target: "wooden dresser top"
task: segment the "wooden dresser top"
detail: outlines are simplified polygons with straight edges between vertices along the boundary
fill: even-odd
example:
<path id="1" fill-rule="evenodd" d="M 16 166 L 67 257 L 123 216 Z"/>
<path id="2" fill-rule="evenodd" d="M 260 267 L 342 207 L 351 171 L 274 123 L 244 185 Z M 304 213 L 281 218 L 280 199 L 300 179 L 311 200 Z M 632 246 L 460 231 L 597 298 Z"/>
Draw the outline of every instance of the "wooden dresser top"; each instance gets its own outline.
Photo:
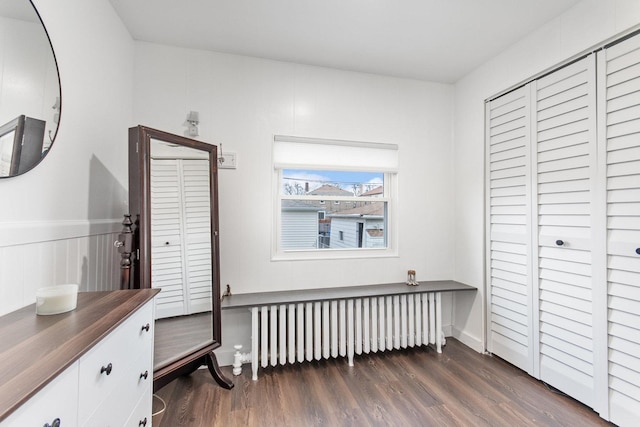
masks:
<path id="1" fill-rule="evenodd" d="M 121 290 L 105 292 L 82 292 L 78 294 L 77 308 L 71 312 L 55 315 L 36 315 L 35 303 L 24 308 L 0 317 L 0 422 L 87 352 L 140 307 L 153 298 L 158 291 L 157 289 L 143 289 L 141 290 Z"/>

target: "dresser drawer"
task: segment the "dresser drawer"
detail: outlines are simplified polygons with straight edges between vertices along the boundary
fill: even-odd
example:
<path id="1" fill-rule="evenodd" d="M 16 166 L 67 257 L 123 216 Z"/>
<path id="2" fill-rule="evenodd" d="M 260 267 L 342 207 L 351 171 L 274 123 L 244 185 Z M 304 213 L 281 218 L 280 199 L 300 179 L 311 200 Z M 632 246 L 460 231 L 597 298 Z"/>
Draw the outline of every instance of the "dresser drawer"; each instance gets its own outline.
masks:
<path id="1" fill-rule="evenodd" d="M 51 425 L 56 418 L 60 420 L 60 427 L 69 427 L 77 425 L 77 409 L 76 407 L 78 392 L 77 386 L 78 382 L 78 363 L 76 362 L 59 375 L 39 392 L 19 408 L 5 420 L 0 425 L 2 427 L 26 427 L 30 426 L 39 427 L 43 426 L 47 424 Z"/>
<path id="2" fill-rule="evenodd" d="M 79 424 L 83 425 L 91 418 L 94 412 L 105 410 L 103 403 L 108 400 L 112 411 L 128 414 L 136 399 L 126 402 L 118 398 L 118 404 L 125 406 L 116 406 L 111 403 L 113 396 L 117 396 L 124 384 L 131 384 L 133 375 L 137 385 L 140 373 L 149 370 L 149 377 L 152 381 L 152 352 L 154 327 L 152 303 L 147 303 L 83 357 L 79 360 L 79 401 L 78 416 Z"/>
<path id="3" fill-rule="evenodd" d="M 152 423 L 152 394 L 150 388 L 149 391 L 142 396 L 139 400 L 135 408 L 128 419 L 122 426 L 129 427 L 151 427 Z"/>
<path id="4" fill-rule="evenodd" d="M 131 413 L 134 403 L 139 401 L 144 394 L 150 400 L 151 398 L 151 389 L 153 381 L 152 358 L 150 354 L 140 354 L 137 359 L 130 366 L 111 393 L 93 413 L 87 421 L 81 425 L 88 427 L 117 427 L 124 426 Z"/>

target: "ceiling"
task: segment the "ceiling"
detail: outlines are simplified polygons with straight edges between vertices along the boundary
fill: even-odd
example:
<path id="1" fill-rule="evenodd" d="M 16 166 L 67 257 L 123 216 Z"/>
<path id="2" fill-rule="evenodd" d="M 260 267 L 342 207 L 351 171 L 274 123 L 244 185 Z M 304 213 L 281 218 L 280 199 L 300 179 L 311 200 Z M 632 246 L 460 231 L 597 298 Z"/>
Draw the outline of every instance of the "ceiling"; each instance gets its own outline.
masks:
<path id="1" fill-rule="evenodd" d="M 498 53 L 571 7 L 581 0 L 181 0 L 109 0 L 135 40 L 235 54 L 355 71 L 438 82 L 453 83 Z"/>

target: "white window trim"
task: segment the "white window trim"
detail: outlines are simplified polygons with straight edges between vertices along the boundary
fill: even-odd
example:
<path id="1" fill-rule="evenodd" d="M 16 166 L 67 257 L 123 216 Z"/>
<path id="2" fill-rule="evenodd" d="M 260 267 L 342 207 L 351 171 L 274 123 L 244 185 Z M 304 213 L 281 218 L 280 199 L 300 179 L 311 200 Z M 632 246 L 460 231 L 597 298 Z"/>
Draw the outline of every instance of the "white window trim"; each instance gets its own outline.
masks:
<path id="1" fill-rule="evenodd" d="M 327 196 L 284 196 L 280 190 L 283 169 L 287 169 L 290 167 L 274 167 L 273 182 L 273 207 L 272 250 L 271 261 L 313 260 L 380 258 L 398 257 L 398 244 L 399 226 L 396 213 L 398 204 L 397 173 L 384 172 L 384 194 L 380 197 L 366 198 L 374 201 L 387 202 L 386 228 L 387 238 L 387 248 L 317 249 L 295 249 L 285 250 L 281 249 L 281 208 L 282 200 L 291 199 L 358 201 L 362 203 L 363 197 L 335 197 L 327 198 Z M 339 170 L 322 167 L 321 170 Z M 311 168 L 304 166 L 307 170 Z"/>

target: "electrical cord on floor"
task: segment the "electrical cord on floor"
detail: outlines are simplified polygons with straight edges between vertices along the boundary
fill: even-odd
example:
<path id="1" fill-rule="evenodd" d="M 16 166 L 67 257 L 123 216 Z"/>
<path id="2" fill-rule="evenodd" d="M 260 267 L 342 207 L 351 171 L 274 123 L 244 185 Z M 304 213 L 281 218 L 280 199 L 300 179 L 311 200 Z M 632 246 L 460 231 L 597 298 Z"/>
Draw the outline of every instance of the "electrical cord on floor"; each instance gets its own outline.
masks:
<path id="1" fill-rule="evenodd" d="M 159 411 L 152 413 L 152 417 L 154 417 L 157 415 L 161 414 L 165 411 L 167 406 L 165 401 L 162 398 L 155 394 L 151 395 L 155 398 L 159 399 L 163 406 L 162 407 Z"/>

